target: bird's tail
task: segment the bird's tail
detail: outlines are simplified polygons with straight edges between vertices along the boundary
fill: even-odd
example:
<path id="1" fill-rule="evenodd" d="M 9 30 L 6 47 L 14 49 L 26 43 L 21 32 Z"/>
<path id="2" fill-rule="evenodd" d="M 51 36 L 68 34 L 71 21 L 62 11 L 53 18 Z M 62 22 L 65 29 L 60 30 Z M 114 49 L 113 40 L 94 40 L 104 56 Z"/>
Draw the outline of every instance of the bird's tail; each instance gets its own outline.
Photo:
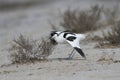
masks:
<path id="1" fill-rule="evenodd" d="M 87 37 L 86 36 L 85 34 L 77 34 L 77 35 L 79 39 L 79 40 L 83 40 Z"/>
<path id="2" fill-rule="evenodd" d="M 83 51 L 81 51 L 83 50 L 77 47 L 74 47 L 74 48 L 80 55 L 86 59 L 86 57 Z"/>

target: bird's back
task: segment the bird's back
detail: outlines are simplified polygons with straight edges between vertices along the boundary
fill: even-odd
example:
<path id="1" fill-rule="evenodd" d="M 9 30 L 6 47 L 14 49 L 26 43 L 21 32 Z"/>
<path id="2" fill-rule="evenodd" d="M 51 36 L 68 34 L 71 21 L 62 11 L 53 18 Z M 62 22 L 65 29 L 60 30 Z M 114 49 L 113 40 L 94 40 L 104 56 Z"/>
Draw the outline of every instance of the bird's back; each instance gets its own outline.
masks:
<path id="1" fill-rule="evenodd" d="M 63 44 L 67 42 L 66 41 L 64 37 L 63 38 L 64 34 L 65 33 L 60 33 L 59 36 L 58 35 L 55 39 L 57 42 L 62 44 L 63 42 Z"/>

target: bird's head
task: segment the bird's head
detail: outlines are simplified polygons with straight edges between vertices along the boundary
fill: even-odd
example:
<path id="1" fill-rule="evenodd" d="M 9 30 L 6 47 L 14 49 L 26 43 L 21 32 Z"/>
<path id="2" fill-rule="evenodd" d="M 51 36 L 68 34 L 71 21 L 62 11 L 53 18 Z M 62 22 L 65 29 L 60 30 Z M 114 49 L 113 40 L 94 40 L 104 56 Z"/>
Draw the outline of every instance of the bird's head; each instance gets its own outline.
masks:
<path id="1" fill-rule="evenodd" d="M 55 39 L 58 35 L 57 31 L 53 31 L 50 33 L 50 37 L 49 38 L 52 44 L 57 44 L 56 40 Z"/>
<path id="2" fill-rule="evenodd" d="M 49 40 L 50 39 L 55 39 L 58 35 L 57 31 L 52 31 L 50 34 Z"/>

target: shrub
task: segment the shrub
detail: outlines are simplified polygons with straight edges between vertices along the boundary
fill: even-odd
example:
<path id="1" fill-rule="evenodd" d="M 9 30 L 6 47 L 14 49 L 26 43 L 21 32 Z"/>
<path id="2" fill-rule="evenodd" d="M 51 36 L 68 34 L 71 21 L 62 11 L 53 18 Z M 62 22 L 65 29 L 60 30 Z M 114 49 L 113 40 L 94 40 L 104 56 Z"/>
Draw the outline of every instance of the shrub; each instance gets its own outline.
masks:
<path id="1" fill-rule="evenodd" d="M 90 10 L 78 11 L 77 9 L 73 11 L 72 12 L 69 8 L 68 10 L 64 12 L 63 17 L 63 22 L 61 22 L 61 27 L 62 25 L 65 29 L 75 32 L 79 33 L 77 32 L 81 33 L 89 31 L 96 30 L 99 26 L 100 28 L 100 23 L 99 23 L 101 11 L 102 11 L 102 7 L 100 7 L 97 5 L 93 6 L 92 6 Z"/>
<path id="2" fill-rule="evenodd" d="M 30 39 L 25 37 L 26 36 L 20 35 L 18 38 L 13 40 L 14 44 L 12 44 L 9 50 L 10 54 L 11 52 L 10 56 L 12 60 L 13 63 L 21 63 L 32 62 L 36 61 L 45 60 L 47 56 L 48 57 L 52 52 L 53 48 L 53 45 L 49 42 L 51 41 L 47 41 L 44 39 L 40 40 L 42 41 L 34 40 Z"/>
<path id="3" fill-rule="evenodd" d="M 115 24 L 114 25 L 111 29 L 111 31 L 108 31 L 107 34 L 103 34 L 104 38 L 104 40 L 108 41 L 110 43 L 108 44 L 116 45 L 120 44 L 120 21 L 119 21 Z"/>

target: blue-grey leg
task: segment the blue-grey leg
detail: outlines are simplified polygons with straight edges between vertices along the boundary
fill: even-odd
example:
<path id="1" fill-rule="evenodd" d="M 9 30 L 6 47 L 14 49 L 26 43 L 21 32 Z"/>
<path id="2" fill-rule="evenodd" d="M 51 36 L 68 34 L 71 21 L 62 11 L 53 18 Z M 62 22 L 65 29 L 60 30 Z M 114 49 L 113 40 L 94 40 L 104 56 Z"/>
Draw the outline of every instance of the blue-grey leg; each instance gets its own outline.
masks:
<path id="1" fill-rule="evenodd" d="M 69 55 L 69 59 L 72 59 L 74 55 L 74 48 L 71 53 Z"/>
<path id="2" fill-rule="evenodd" d="M 73 52 L 73 55 L 72 53 L 71 58 L 73 58 L 75 54 L 75 52 Z"/>

